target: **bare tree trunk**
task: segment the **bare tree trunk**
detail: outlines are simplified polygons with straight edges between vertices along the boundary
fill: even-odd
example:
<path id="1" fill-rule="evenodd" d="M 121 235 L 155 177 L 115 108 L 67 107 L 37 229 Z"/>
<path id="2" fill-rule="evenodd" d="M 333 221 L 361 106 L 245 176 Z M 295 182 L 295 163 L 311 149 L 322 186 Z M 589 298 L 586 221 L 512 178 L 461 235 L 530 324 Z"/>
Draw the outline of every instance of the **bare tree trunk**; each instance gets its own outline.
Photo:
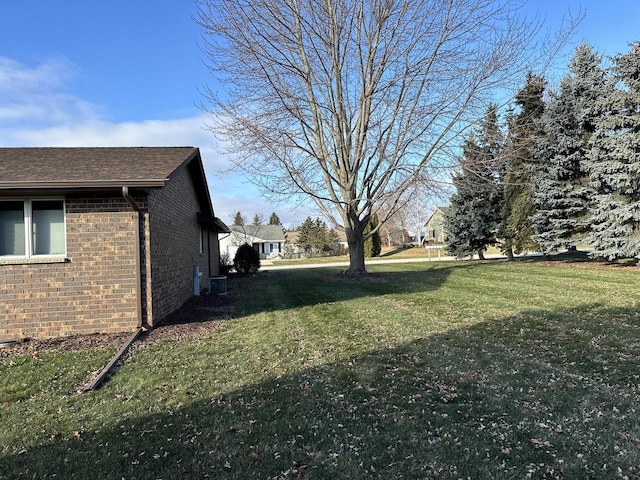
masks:
<path id="1" fill-rule="evenodd" d="M 359 275 L 366 274 L 365 258 L 364 251 L 364 228 L 369 220 L 368 216 L 363 220 L 360 219 L 357 211 L 347 207 L 344 216 L 345 230 L 349 251 L 349 268 L 345 273 L 349 275 Z"/>
<path id="2" fill-rule="evenodd" d="M 478 250 L 478 254 L 479 260 L 485 260 L 484 254 L 482 250 Z"/>
<path id="3" fill-rule="evenodd" d="M 361 275 L 366 273 L 363 235 L 351 229 L 346 229 L 346 233 L 349 250 L 349 268 L 345 273 L 349 275 Z"/>
<path id="4" fill-rule="evenodd" d="M 506 249 L 506 253 L 508 261 L 514 261 L 514 256 L 513 251 L 511 247 L 510 247 Z"/>

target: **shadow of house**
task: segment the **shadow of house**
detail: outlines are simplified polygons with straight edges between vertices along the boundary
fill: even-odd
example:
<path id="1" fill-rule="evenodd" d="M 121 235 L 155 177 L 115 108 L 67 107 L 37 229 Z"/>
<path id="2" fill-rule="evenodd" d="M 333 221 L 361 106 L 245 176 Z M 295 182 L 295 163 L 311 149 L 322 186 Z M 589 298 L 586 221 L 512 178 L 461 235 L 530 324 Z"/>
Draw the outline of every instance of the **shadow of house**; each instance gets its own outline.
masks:
<path id="1" fill-rule="evenodd" d="M 193 147 L 157 148 L 0 148 L 0 298 L 4 299 L 0 319 L 0 339 L 41 338 L 77 334 L 133 331 L 144 325 L 151 326 L 175 310 L 205 286 L 205 278 L 219 274 L 219 253 L 218 234 L 229 230 L 214 214 L 199 150 Z"/>
<path id="2" fill-rule="evenodd" d="M 151 370 L 147 384 L 137 388 L 136 396 L 160 397 L 168 403 L 162 411 L 150 412 L 144 402 L 101 392 L 87 402 L 87 409 L 97 409 L 98 399 L 123 412 L 115 423 L 101 425 L 84 412 L 79 414 L 90 427 L 78 432 L 61 434 L 48 425 L 39 444 L 0 457 L 0 471 L 10 478 L 28 474 L 40 478 L 54 473 L 63 478 L 88 478 L 100 471 L 100 478 L 202 478 L 209 475 L 225 478 L 273 478 L 274 472 L 284 478 L 522 478 L 530 466 L 544 465 L 537 478 L 584 478 L 586 461 L 599 478 L 617 478 L 617 471 L 637 472 L 637 431 L 634 421 L 638 397 L 628 390 L 637 383 L 635 351 L 628 346 L 618 353 L 628 356 L 626 370 L 616 365 L 617 374 L 605 373 L 614 366 L 594 354 L 593 338 L 602 338 L 601 325 L 615 319 L 637 318 L 637 311 L 588 305 L 567 311 L 529 311 L 383 348 L 379 348 L 326 364 L 307 367 L 291 363 L 289 373 L 276 375 L 266 372 L 254 381 L 228 392 L 216 386 L 210 364 L 215 345 L 201 345 L 202 377 L 195 379 L 176 370 L 169 383 L 160 368 Z M 295 330 L 283 340 L 283 351 L 298 348 L 301 339 Z M 624 455 L 611 453 L 603 436 L 610 435 Z M 170 402 L 178 397 L 186 388 L 186 401 L 175 406 Z M 549 336 L 549 328 L 557 329 L 558 335 Z M 618 391 L 627 392 L 624 396 L 609 396 Z M 594 438 L 598 448 L 584 440 Z"/>

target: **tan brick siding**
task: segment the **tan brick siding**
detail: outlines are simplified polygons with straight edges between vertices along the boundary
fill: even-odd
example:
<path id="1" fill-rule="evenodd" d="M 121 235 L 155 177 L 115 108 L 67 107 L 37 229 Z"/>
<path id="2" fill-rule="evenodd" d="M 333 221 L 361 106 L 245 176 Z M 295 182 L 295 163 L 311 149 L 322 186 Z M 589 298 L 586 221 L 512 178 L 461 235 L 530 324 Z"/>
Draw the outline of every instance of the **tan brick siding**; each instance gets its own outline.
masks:
<path id="1" fill-rule="evenodd" d="M 0 339 L 42 338 L 86 333 L 134 331 L 137 326 L 136 238 L 133 231 L 137 215 L 122 197 L 115 196 L 67 197 L 65 202 L 66 208 L 66 226 L 67 260 L 63 263 L 22 264 L 0 265 Z"/>
<path id="2" fill-rule="evenodd" d="M 148 320 L 151 326 L 178 308 L 194 295 L 194 267 L 198 266 L 202 274 L 201 288 L 205 285 L 204 281 L 209 274 L 209 264 L 206 245 L 203 254 L 200 254 L 200 232 L 196 214 L 202 210 L 198 203 L 195 190 L 188 169 L 184 168 L 173 177 L 164 188 L 151 192 L 149 196 L 149 217 L 152 299 L 152 312 Z"/>
<path id="3" fill-rule="evenodd" d="M 67 258 L 65 262 L 4 264 L 0 258 L 0 341 L 27 338 L 43 338 L 88 333 L 133 331 L 139 326 L 138 307 L 140 302 L 143 321 L 153 326 L 194 295 L 194 267 L 198 266 L 202 274 L 200 288 L 204 288 L 206 277 L 219 273 L 217 233 L 208 231 L 204 239 L 203 250 L 200 254 L 200 230 L 196 213 L 202 212 L 188 168 L 183 168 L 162 188 L 151 190 L 148 194 L 134 193 L 134 199 L 142 211 L 136 213 L 121 195 L 78 195 L 65 197 Z M 140 224 L 140 239 L 136 233 L 136 223 Z M 139 241 L 140 261 L 135 249 Z M 138 266 L 141 287 L 138 291 Z M 209 262 L 209 251 L 215 261 Z"/>

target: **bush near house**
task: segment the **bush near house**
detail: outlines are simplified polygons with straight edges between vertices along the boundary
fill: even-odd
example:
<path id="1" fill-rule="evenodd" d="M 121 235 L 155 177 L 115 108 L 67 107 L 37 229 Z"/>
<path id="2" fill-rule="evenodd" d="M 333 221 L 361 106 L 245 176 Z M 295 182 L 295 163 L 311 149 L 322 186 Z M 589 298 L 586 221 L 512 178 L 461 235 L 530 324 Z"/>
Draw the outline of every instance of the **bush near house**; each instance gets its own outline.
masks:
<path id="1" fill-rule="evenodd" d="M 228 275 L 233 269 L 234 268 L 232 260 L 231 260 L 229 255 L 225 253 L 224 253 L 220 255 L 220 274 L 223 275 Z"/>
<path id="2" fill-rule="evenodd" d="M 251 245 L 245 243 L 239 247 L 234 258 L 233 265 L 236 271 L 242 273 L 254 273 L 258 271 L 261 265 L 259 254 Z"/>

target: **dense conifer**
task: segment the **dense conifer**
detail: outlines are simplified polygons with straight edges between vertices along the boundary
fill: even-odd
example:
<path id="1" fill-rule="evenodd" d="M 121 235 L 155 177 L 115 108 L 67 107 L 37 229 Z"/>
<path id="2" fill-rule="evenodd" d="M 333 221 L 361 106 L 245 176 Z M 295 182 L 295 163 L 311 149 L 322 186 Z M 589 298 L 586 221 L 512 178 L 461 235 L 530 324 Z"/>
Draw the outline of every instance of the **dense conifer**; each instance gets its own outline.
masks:
<path id="1" fill-rule="evenodd" d="M 274 212 L 273 211 L 269 218 L 268 223 L 270 225 L 282 225 L 278 215 Z"/>
<path id="2" fill-rule="evenodd" d="M 585 241 L 589 230 L 588 215 L 593 202 L 593 192 L 589 183 L 586 161 L 590 148 L 590 140 L 595 129 L 596 111 L 595 107 L 597 99 L 605 95 L 606 75 L 601 66 L 602 58 L 590 45 L 582 44 L 577 49 L 570 63 L 569 72 L 561 81 L 558 91 L 552 95 L 547 104 L 543 117 L 545 134 L 534 150 L 538 161 L 532 180 L 534 193 L 533 199 L 536 210 L 532 217 L 532 223 L 536 234 L 532 237 L 545 254 L 565 248 L 573 249 Z"/>
<path id="3" fill-rule="evenodd" d="M 244 226 L 246 222 L 245 218 L 244 217 L 241 213 L 240 211 L 237 211 L 234 216 L 233 223 L 234 226 Z"/>
<path id="4" fill-rule="evenodd" d="M 593 213 L 591 219 L 591 240 L 594 256 L 610 259 L 640 257 L 640 41 L 631 46 L 629 52 L 616 56 L 611 69 L 615 88 L 607 95 L 599 99 L 596 105 L 600 113 L 597 120 L 588 165 L 591 182 L 595 190 Z"/>
<path id="5" fill-rule="evenodd" d="M 503 180 L 504 184 L 504 201 L 502 207 L 502 220 L 500 234 L 503 243 L 501 247 L 510 260 L 514 253 L 519 253 L 538 248 L 532 237 L 534 233 L 531 220 L 535 210 L 533 202 L 532 176 L 536 168 L 535 160 L 532 154 L 533 147 L 543 134 L 541 119 L 545 107 L 543 97 L 546 83 L 542 77 L 529 73 L 525 86 L 516 94 L 515 103 L 520 111 L 509 118 L 508 125 L 509 129 L 504 156 L 505 163 Z"/>
<path id="6" fill-rule="evenodd" d="M 335 231 L 327 227 L 326 223 L 319 218 L 313 220 L 308 216 L 298 229 L 298 234 L 297 245 L 309 251 L 311 255 L 324 252 L 332 251 L 338 249 L 338 237 Z"/>
<path id="7" fill-rule="evenodd" d="M 379 220 L 377 214 L 373 214 L 370 219 L 364 231 L 365 235 L 369 234 L 370 232 L 374 231 L 370 237 L 365 240 L 364 245 L 364 253 L 366 258 L 376 257 L 380 256 L 381 250 L 381 239 L 379 229 L 376 230 L 379 224 Z"/>
<path id="8" fill-rule="evenodd" d="M 500 214 L 502 198 L 502 187 L 500 183 L 500 157 L 503 146 L 503 137 L 500 129 L 495 104 L 489 108 L 480 131 L 470 137 L 465 143 L 459 171 L 452 178 L 456 191 L 451 198 L 450 207 L 445 218 L 445 227 L 447 234 L 447 249 L 453 256 L 462 257 L 477 254 L 482 260 L 487 247 L 496 243 L 496 235 L 500 222 Z"/>

